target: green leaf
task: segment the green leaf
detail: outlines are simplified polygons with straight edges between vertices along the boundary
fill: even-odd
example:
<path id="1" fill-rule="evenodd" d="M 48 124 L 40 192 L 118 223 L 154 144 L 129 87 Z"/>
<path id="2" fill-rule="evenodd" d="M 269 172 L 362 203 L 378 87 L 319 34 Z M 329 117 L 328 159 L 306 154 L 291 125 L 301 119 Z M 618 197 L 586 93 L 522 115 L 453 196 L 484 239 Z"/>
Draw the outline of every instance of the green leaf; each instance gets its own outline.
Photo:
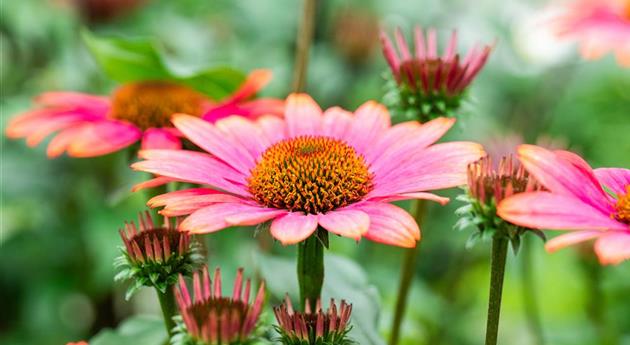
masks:
<path id="1" fill-rule="evenodd" d="M 375 287 L 369 284 L 366 274 L 358 264 L 349 259 L 327 253 L 325 253 L 325 277 L 322 295 L 324 308 L 328 306 L 330 298 L 334 298 L 338 304 L 342 298 L 354 305 L 351 320 L 351 330 L 348 336 L 359 344 L 366 345 L 381 345 L 385 344 L 377 332 L 380 307 L 380 297 Z M 256 261 L 259 265 L 259 269 L 272 295 L 280 300 L 287 293 L 296 300 L 298 294 L 298 287 L 296 275 L 296 267 L 293 259 L 259 254 Z"/>
<path id="2" fill-rule="evenodd" d="M 81 33 L 85 43 L 96 60 L 106 74 L 115 81 L 122 83 L 145 80 L 163 80 L 177 82 L 188 86 L 202 93 L 215 100 L 221 100 L 236 90 L 245 81 L 245 75 L 240 71 L 233 68 L 222 66 L 202 69 L 184 73 L 175 70 L 160 50 L 156 42 L 146 39 L 130 39 L 97 37 L 86 30 Z"/>
<path id="3" fill-rule="evenodd" d="M 101 331 L 89 341 L 89 345 L 150 345 L 163 344 L 167 339 L 167 335 L 165 329 L 164 324 L 162 319 L 154 316 L 143 315 L 141 316 L 134 316 L 126 320 L 116 329 L 106 329 Z"/>

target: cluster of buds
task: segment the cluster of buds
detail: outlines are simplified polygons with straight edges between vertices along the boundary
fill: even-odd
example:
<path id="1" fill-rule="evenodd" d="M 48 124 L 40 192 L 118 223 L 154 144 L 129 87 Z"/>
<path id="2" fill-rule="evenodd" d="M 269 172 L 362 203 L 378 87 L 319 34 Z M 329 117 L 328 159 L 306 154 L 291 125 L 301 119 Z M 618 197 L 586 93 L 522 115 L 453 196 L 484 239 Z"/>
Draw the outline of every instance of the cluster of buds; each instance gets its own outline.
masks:
<path id="1" fill-rule="evenodd" d="M 262 308 L 265 296 L 265 284 L 262 282 L 252 304 L 249 301 L 250 297 L 251 281 L 247 280 L 243 290 L 243 269 L 238 270 L 233 290 L 232 297 L 222 295 L 221 277 L 220 269 L 216 269 L 212 283 L 207 267 L 193 274 L 193 285 L 194 297 L 190 294 L 183 276 L 179 277 L 179 283 L 175 289 L 175 297 L 181 315 L 176 328 L 176 333 L 171 340 L 173 344 L 184 345 L 220 345 L 247 344 L 251 342 Z"/>
<path id="2" fill-rule="evenodd" d="M 413 54 L 400 29 L 396 30 L 395 40 L 398 47 L 399 55 L 390 39 L 385 33 L 381 33 L 381 38 L 383 53 L 390 67 L 394 80 L 390 84 L 384 102 L 392 112 L 394 116 L 399 116 L 406 120 L 417 120 L 423 122 L 442 116 L 452 116 L 456 110 L 460 107 L 462 98 L 467 88 L 485 64 L 492 49 L 488 44 L 482 48 L 474 46 L 462 60 L 456 51 L 457 45 L 457 31 L 453 32 L 443 56 L 438 56 L 437 34 L 435 29 L 429 29 L 426 39 L 421 28 L 416 27 L 414 34 L 415 53 Z"/>
<path id="3" fill-rule="evenodd" d="M 178 231 L 168 218 L 165 217 L 163 226 L 156 226 L 148 210 L 138 216 L 138 226 L 133 222 L 126 222 L 124 228 L 119 230 L 124 245 L 122 249 L 123 255 L 116 259 L 115 265 L 122 270 L 116 275 L 115 280 L 135 280 L 127 292 L 127 299 L 142 286 L 153 286 L 163 293 L 176 283 L 179 275 L 190 275 L 198 265 L 203 262 L 203 257 L 200 252 L 200 246 L 193 240 L 188 232 Z"/>
<path id="4" fill-rule="evenodd" d="M 333 298 L 331 299 L 329 309 L 325 312 L 322 310 L 321 301 L 317 300 L 314 313 L 311 309 L 309 301 L 305 301 L 305 313 L 295 312 L 288 295 L 283 304 L 274 308 L 274 313 L 279 325 L 277 329 L 281 336 L 281 342 L 285 345 L 326 345 L 330 344 L 341 345 L 345 345 L 356 344 L 348 336 L 348 332 L 350 331 L 349 322 L 352 310 L 352 305 L 346 303 L 343 299 L 338 309 Z"/>
<path id="5" fill-rule="evenodd" d="M 544 239 L 544 235 L 540 230 L 524 228 L 505 221 L 497 215 L 496 206 L 502 200 L 515 194 L 540 190 L 541 186 L 534 178 L 530 176 L 523 166 L 513 159 L 511 155 L 502 157 L 498 164 L 494 164 L 490 157 L 486 156 L 468 166 L 467 172 L 468 184 L 467 193 L 457 198 L 467 204 L 456 211 L 461 218 L 455 226 L 461 230 L 473 225 L 478 231 L 471 236 L 468 245 L 472 245 L 479 238 L 490 238 L 494 236 L 507 236 L 511 242 L 514 250 L 517 251 L 520 244 L 520 236 L 526 231 L 531 231 Z"/>

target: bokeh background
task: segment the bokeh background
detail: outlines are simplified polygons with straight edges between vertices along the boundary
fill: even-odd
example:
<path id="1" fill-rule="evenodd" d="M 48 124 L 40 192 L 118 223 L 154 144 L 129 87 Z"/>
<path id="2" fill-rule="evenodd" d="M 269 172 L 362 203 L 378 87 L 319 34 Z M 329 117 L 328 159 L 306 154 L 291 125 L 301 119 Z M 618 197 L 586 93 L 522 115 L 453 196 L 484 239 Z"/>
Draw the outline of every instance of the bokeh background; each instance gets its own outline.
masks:
<path id="1" fill-rule="evenodd" d="M 378 43 L 379 26 L 391 31 L 396 25 L 409 32 L 415 23 L 438 28 L 443 42 L 453 28 L 459 29 L 462 51 L 476 42 L 497 43 L 488 63 L 473 85 L 458 122 L 447 138 L 474 140 L 504 149 L 512 142 L 550 142 L 581 153 L 594 166 L 630 167 L 630 73 L 618 67 L 610 57 L 592 63 L 580 60 L 572 43 L 554 41 L 545 30 L 540 12 L 550 4 L 546 1 L 326 0 L 320 1 L 306 89 L 324 106 L 337 105 L 352 109 L 368 99 L 382 99 L 387 68 Z M 131 185 L 147 177 L 128 170 L 128 156 L 123 153 L 92 159 L 46 158 L 44 144 L 33 150 L 22 142 L 1 137 L 2 153 L 0 264 L 0 344 L 54 345 L 91 337 L 106 328 L 114 328 L 131 315 L 160 313 L 152 291 L 143 291 L 127 303 L 124 299 L 125 284 L 114 283 L 113 259 L 119 254 L 117 229 L 144 207 L 144 195 L 129 193 Z M 98 35 L 157 38 L 169 56 L 182 65 L 229 65 L 246 71 L 263 67 L 273 69 L 274 81 L 262 94 L 284 98 L 290 89 L 300 1 L 290 0 L 82 0 L 0 0 L 1 123 L 30 106 L 31 98 L 44 90 L 70 90 L 106 94 L 117 85 L 101 72 L 80 39 L 80 29 L 88 28 Z M 546 345 L 630 344 L 630 264 L 600 268 L 588 250 L 567 249 L 551 255 L 544 252 L 542 240 L 528 235 L 517 257 L 509 253 L 500 336 L 501 344 L 535 344 L 526 315 L 538 309 Z M 455 200 L 445 207 L 431 205 L 423 233 L 401 344 L 481 344 L 484 335 L 489 271 L 489 242 L 465 248 L 470 231 L 456 232 L 454 211 L 460 204 Z M 330 252 L 338 271 L 328 274 L 327 291 L 335 291 L 334 284 L 346 284 L 340 289 L 360 309 L 354 331 L 364 344 L 383 344 L 389 333 L 403 251 L 364 241 L 357 244 L 348 239 L 332 238 Z M 273 303 L 295 279 L 291 262 L 296 248 L 282 248 L 277 242 L 262 255 L 252 229 L 233 229 L 205 238 L 210 265 L 221 265 L 228 275 L 241 265 L 252 275 L 263 275 L 271 283 Z M 441 194 L 454 197 L 462 191 L 452 190 Z"/>

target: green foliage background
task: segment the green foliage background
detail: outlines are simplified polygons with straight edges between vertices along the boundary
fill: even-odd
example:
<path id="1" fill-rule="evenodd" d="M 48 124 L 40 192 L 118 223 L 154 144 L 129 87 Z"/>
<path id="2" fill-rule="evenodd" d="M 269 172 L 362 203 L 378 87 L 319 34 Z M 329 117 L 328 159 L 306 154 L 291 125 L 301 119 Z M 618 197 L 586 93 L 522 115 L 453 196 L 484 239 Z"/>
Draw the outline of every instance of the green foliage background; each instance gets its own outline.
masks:
<path id="1" fill-rule="evenodd" d="M 376 38 L 352 27 L 348 12 L 368 16 L 390 30 L 399 25 L 409 33 L 414 23 L 439 28 L 441 37 L 446 38 L 448 30 L 459 27 L 462 46 L 468 48 L 475 42 L 497 41 L 496 50 L 470 91 L 470 98 L 449 138 L 489 142 L 489 138 L 516 132 L 532 143 L 543 134 L 566 143 L 567 147 L 584 155 L 595 166 L 630 167 L 630 72 L 617 66 L 611 57 L 595 62 L 583 62 L 575 53 L 575 47 L 546 46 L 522 32 L 522 22 L 547 5 L 546 1 L 387 0 L 355 1 L 321 0 L 308 78 L 308 91 L 324 106 L 341 105 L 352 110 L 367 99 L 381 99 L 386 68 Z M 118 254 L 119 238 L 116 230 L 143 208 L 144 195 L 128 193 L 131 185 L 147 177 L 129 170 L 127 156 L 122 153 L 94 159 L 46 159 L 44 147 L 27 148 L 24 142 L 1 138 L 2 154 L 0 264 L 0 343 L 54 345 L 91 337 L 106 327 L 114 327 L 131 314 L 159 314 L 156 298 L 147 289 L 125 304 L 125 286 L 113 283 L 113 260 Z M 30 98 L 45 90 L 70 90 L 106 94 L 117 85 L 100 70 L 81 41 L 81 29 L 87 27 L 97 34 L 157 38 L 173 61 L 173 67 L 183 75 L 202 66 L 230 66 L 246 71 L 263 67 L 273 69 L 275 79 L 263 94 L 283 98 L 290 90 L 293 54 L 300 1 L 288 0 L 155 0 L 129 13 L 101 23 L 86 22 L 68 1 L 38 0 L 0 1 L 0 53 L 2 125 L 15 114 L 30 108 Z M 552 255 L 545 253 L 538 238 L 526 238 L 522 255 L 508 257 L 500 344 L 534 344 L 526 323 L 522 281 L 523 267 L 532 270 L 547 344 L 555 345 L 599 345 L 602 332 L 615 344 L 630 344 L 630 263 L 598 269 L 589 256 L 570 248 Z M 468 233 L 453 231 L 455 209 L 461 205 L 454 201 L 444 207 L 432 205 L 425 227 L 406 321 L 403 327 L 403 344 L 481 344 L 484 332 L 487 294 L 489 243 L 482 243 L 465 250 Z M 378 344 L 388 335 L 397 288 L 402 251 L 365 241 L 356 244 L 349 239 L 331 238 L 332 260 L 340 260 L 329 275 L 327 291 L 355 302 L 355 335 L 366 343 Z M 251 277 L 264 271 L 273 295 L 269 303 L 276 303 L 295 278 L 291 269 L 281 270 L 294 255 L 295 249 L 273 245 L 271 258 L 257 252 L 253 229 L 230 229 L 205 238 L 210 266 L 222 265 L 228 282 L 238 266 L 244 266 Z M 149 317 L 127 322 L 120 332 L 142 332 L 134 341 L 155 342 L 156 335 L 143 331 L 159 323 Z M 357 52 L 335 39 L 349 30 L 355 38 L 364 38 L 365 49 Z M 107 337 L 123 344 L 128 334 L 100 333 L 101 344 Z M 441 194 L 453 197 L 460 191 L 447 191 Z"/>

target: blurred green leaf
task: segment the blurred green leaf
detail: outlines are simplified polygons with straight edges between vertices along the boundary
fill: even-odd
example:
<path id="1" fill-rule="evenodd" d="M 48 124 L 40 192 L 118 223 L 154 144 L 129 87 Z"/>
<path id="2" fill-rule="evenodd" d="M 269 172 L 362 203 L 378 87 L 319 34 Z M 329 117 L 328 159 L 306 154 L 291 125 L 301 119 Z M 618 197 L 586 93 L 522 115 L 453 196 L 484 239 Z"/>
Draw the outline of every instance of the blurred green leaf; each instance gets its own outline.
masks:
<path id="1" fill-rule="evenodd" d="M 378 345 L 385 344 L 377 332 L 380 309 L 380 299 L 377 289 L 369 284 L 366 273 L 357 263 L 349 259 L 327 253 L 325 257 L 325 277 L 322 295 L 324 308 L 326 307 L 330 298 L 334 298 L 338 303 L 342 298 L 353 304 L 353 309 L 351 321 L 352 329 L 349 334 L 351 338 L 359 344 L 366 345 Z M 290 296 L 297 297 L 298 291 L 295 270 L 295 264 L 293 259 L 270 256 L 261 254 L 258 260 L 261 275 L 265 278 L 269 290 L 276 298 L 281 298 L 288 292 Z"/>
<path id="2" fill-rule="evenodd" d="M 106 329 L 100 332 L 89 341 L 89 345 L 152 345 L 164 343 L 167 337 L 163 322 L 160 318 L 152 316 L 145 315 L 143 316 L 135 316 L 125 320 L 116 330 Z"/>
<path id="3" fill-rule="evenodd" d="M 237 89 L 240 84 L 245 80 L 245 75 L 240 71 L 230 67 L 212 67 L 186 73 L 178 72 L 171 68 L 166 58 L 160 51 L 157 45 L 153 40 L 145 39 L 130 39 L 97 37 L 86 30 L 81 34 L 85 43 L 96 60 L 106 74 L 112 79 L 121 83 L 143 80 L 168 80 L 178 82 L 189 86 L 215 100 L 219 100 L 227 96 Z"/>

